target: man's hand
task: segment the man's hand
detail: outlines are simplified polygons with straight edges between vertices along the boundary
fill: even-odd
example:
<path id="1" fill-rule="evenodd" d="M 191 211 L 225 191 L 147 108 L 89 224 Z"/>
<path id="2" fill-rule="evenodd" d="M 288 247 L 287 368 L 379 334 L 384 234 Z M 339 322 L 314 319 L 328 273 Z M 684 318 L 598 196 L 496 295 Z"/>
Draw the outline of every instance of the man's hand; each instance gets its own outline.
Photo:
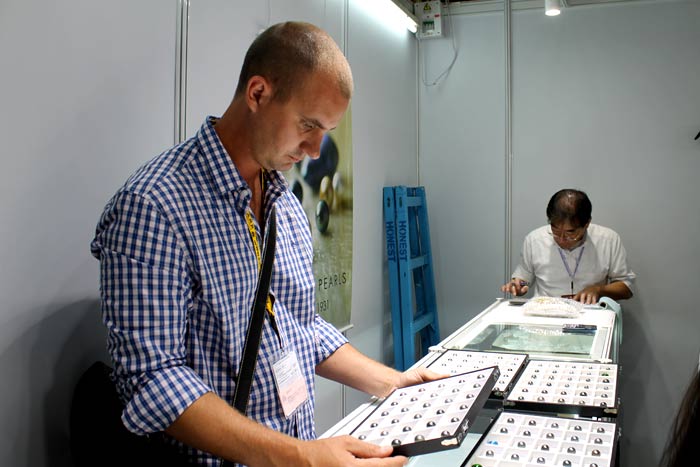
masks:
<path id="1" fill-rule="evenodd" d="M 587 287 L 574 295 L 573 299 L 587 305 L 591 304 L 595 304 L 600 300 L 602 286 L 598 285 L 594 285 Z"/>
<path id="2" fill-rule="evenodd" d="M 505 293 L 509 293 L 514 296 L 521 296 L 526 294 L 529 289 L 528 282 L 522 279 L 518 278 L 512 278 L 509 282 L 505 284 L 501 287 L 501 291 Z"/>
<path id="3" fill-rule="evenodd" d="M 293 465 L 313 467 L 354 466 L 385 467 L 396 467 L 405 465 L 407 458 L 402 456 L 389 457 L 394 449 L 390 446 L 382 447 L 369 443 L 364 442 L 347 435 L 336 437 L 303 442 L 300 451 L 300 462 Z"/>
<path id="4" fill-rule="evenodd" d="M 394 390 L 399 388 L 411 386 L 448 377 L 449 375 L 437 373 L 429 369 L 420 367 L 415 369 L 407 370 L 399 374 L 399 376 L 395 386 L 390 389 L 384 396 L 388 395 Z"/>

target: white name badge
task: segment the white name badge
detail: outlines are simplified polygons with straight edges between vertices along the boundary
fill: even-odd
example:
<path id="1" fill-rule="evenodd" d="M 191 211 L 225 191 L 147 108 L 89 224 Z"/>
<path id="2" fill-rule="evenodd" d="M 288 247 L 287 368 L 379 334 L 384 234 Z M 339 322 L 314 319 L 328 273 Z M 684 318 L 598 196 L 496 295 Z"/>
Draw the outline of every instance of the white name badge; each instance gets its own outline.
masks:
<path id="1" fill-rule="evenodd" d="M 309 399 L 309 396 L 303 375 L 295 351 L 282 353 L 273 365 L 273 373 L 278 393 L 282 406 L 284 414 L 287 418 L 292 414 L 305 402 Z"/>

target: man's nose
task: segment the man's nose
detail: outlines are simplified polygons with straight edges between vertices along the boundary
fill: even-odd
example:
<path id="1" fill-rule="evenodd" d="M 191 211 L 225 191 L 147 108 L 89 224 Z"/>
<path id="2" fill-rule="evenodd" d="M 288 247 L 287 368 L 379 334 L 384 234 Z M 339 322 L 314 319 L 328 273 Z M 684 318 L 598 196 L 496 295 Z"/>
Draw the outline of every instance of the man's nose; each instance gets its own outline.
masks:
<path id="1" fill-rule="evenodd" d="M 322 141 L 324 136 L 324 131 L 318 130 L 313 132 L 309 136 L 304 142 L 302 146 L 302 150 L 312 159 L 316 159 L 320 157 L 320 149 Z"/>

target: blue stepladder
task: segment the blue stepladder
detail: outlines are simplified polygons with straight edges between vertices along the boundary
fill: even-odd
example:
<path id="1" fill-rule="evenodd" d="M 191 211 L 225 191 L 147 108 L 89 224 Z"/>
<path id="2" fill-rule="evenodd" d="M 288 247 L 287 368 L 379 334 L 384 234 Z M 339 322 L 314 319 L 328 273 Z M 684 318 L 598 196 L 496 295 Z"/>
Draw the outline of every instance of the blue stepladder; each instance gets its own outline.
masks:
<path id="1" fill-rule="evenodd" d="M 388 276 L 390 297 L 390 301 L 392 309 L 392 327 L 394 358 L 395 366 L 400 369 L 403 369 L 404 360 L 400 313 L 400 293 L 397 237 L 394 187 L 383 187 L 383 203 Z"/>
<path id="2" fill-rule="evenodd" d="M 426 197 L 424 187 L 394 186 L 393 190 L 394 202 L 394 235 L 396 242 L 395 253 L 398 275 L 393 288 L 391 275 L 393 265 L 389 264 L 391 304 L 392 308 L 392 327 L 394 338 L 395 367 L 402 371 L 413 365 L 415 361 L 427 353 L 430 347 L 439 343 L 439 330 L 431 249 Z M 389 263 L 389 242 L 390 230 L 387 226 L 387 254 Z M 387 224 L 387 210 L 385 209 L 385 227 Z M 385 190 L 385 208 L 387 195 L 388 186 Z M 419 340 L 420 347 L 416 346 Z"/>

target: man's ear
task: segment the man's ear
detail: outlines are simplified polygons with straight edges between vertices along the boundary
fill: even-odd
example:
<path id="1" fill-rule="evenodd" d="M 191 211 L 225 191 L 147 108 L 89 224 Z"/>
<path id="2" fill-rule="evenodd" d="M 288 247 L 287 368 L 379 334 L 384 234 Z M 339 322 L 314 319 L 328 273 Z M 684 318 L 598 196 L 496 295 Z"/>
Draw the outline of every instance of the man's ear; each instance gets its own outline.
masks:
<path id="1" fill-rule="evenodd" d="M 270 101 L 272 97 L 272 90 L 271 85 L 268 80 L 263 77 L 258 75 L 253 75 L 248 81 L 246 89 L 246 101 L 248 106 L 252 112 L 257 112 L 262 104 L 263 106 Z"/>

